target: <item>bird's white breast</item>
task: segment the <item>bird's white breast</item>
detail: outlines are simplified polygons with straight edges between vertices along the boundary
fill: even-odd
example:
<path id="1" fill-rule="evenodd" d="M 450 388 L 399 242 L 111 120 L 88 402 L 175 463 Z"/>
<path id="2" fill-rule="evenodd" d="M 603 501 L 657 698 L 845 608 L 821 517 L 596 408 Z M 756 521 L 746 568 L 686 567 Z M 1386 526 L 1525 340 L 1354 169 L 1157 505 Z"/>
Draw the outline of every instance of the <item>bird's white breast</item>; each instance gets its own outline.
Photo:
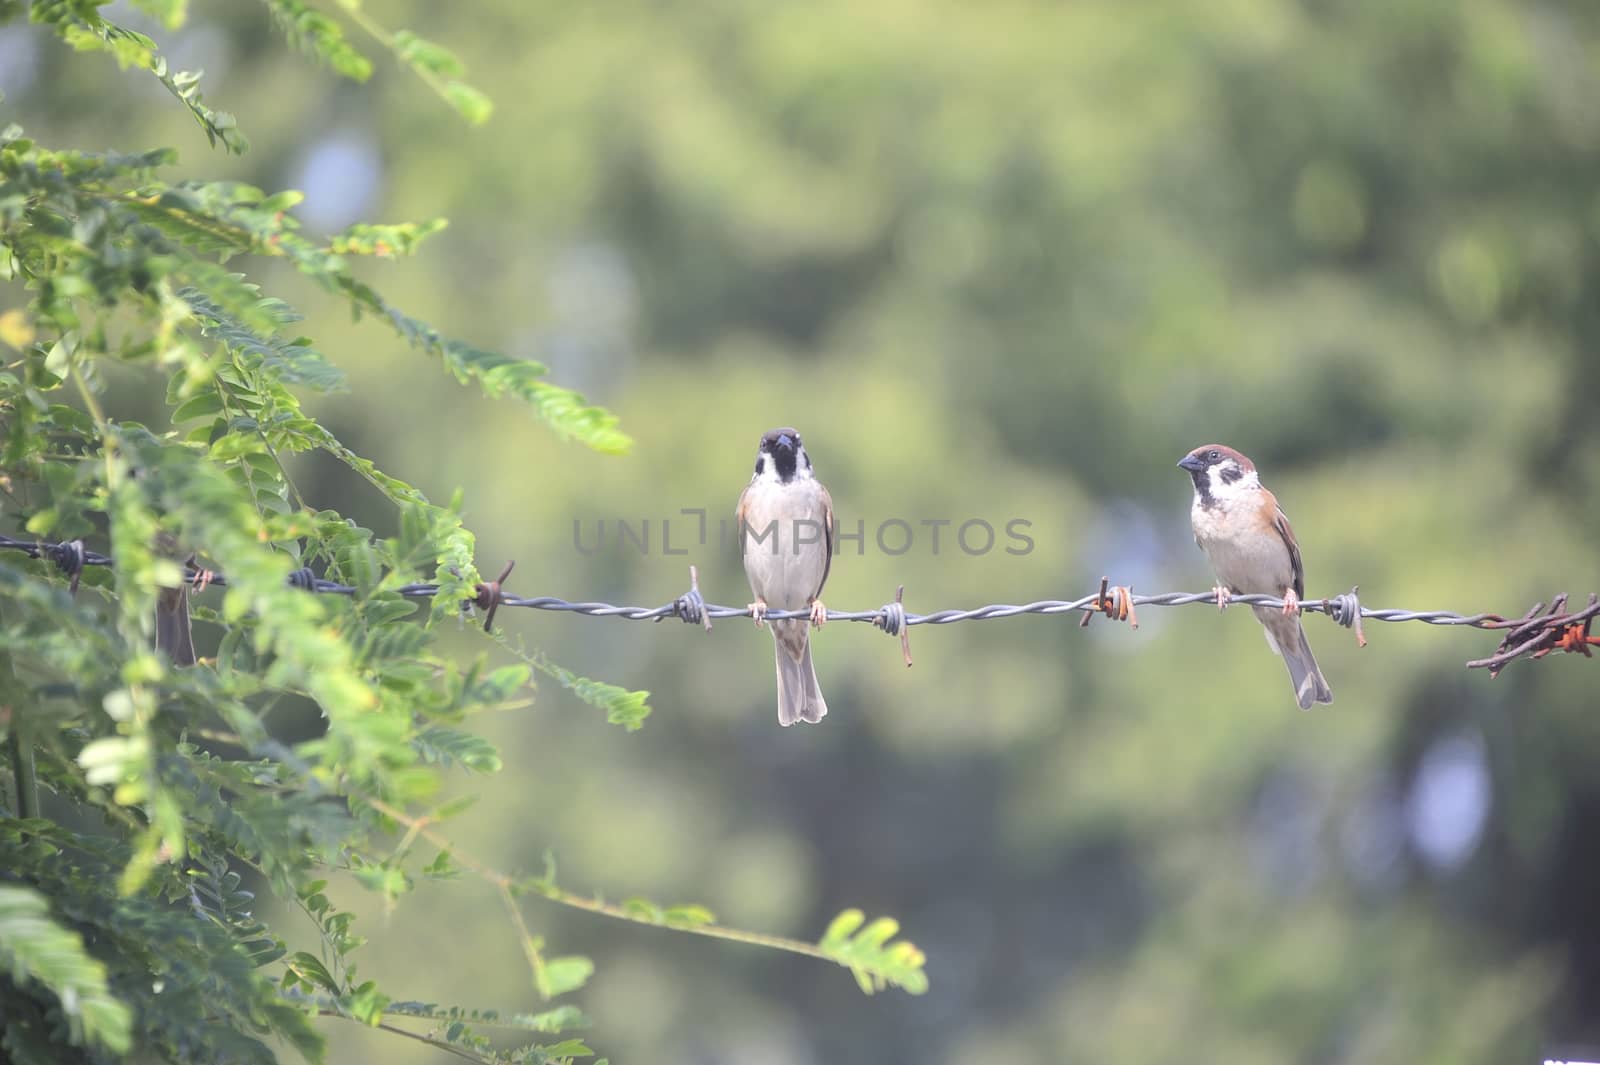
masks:
<path id="1" fill-rule="evenodd" d="M 1293 584 L 1293 568 L 1287 547 L 1275 528 L 1260 521 L 1258 512 L 1261 500 L 1255 492 L 1250 497 L 1230 500 L 1217 499 L 1211 507 L 1204 507 L 1197 497 L 1190 512 L 1195 539 L 1207 556 L 1220 582 L 1241 593 L 1280 595 Z"/>
<path id="2" fill-rule="evenodd" d="M 826 512 L 820 487 L 814 479 L 804 478 L 785 484 L 771 480 L 755 479 L 746 491 L 744 511 L 746 529 L 741 528 L 744 567 L 753 590 L 773 609 L 793 610 L 802 608 L 819 593 L 828 562 Z"/>

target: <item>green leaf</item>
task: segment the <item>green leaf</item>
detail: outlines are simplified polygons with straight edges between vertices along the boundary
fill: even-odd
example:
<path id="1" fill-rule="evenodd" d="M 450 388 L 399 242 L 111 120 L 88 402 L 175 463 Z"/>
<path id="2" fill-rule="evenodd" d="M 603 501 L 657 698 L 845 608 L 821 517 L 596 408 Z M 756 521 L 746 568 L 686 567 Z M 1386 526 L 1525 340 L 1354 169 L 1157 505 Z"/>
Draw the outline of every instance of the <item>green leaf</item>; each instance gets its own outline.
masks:
<path id="1" fill-rule="evenodd" d="M 460 730 L 435 725 L 421 732 L 413 742 L 427 763 L 448 766 L 459 764 L 470 771 L 488 773 L 500 772 L 502 763 L 499 753 L 492 743 L 480 736 Z"/>
<path id="2" fill-rule="evenodd" d="M 171 30 L 181 27 L 185 19 L 188 0 L 133 0 L 133 5 L 161 23 L 165 28 Z"/>
<path id="3" fill-rule="evenodd" d="M 865 922 L 865 916 L 862 911 L 853 908 L 844 910 L 835 917 L 826 930 L 819 944 L 824 950 L 836 949 L 844 944 L 849 938 Z"/>
<path id="4" fill-rule="evenodd" d="M 220 395 L 216 391 L 212 390 L 199 393 L 179 406 L 172 414 L 172 420 L 174 424 L 202 417 L 212 417 L 221 412 L 223 408 Z"/>
<path id="5" fill-rule="evenodd" d="M 274 335 L 277 328 L 298 320 L 299 316 L 278 300 L 260 299 L 253 289 L 248 292 L 248 308 L 237 302 L 231 309 L 207 292 L 191 287 L 180 290 L 179 295 L 192 309 L 202 325 L 202 334 L 220 341 L 241 360 L 246 371 L 258 371 L 275 381 L 308 387 L 319 392 L 342 391 L 345 381 L 343 373 L 320 352 L 301 339 L 289 341 Z"/>
<path id="6" fill-rule="evenodd" d="M 169 191 L 158 196 L 146 198 L 129 197 L 121 201 L 126 210 L 167 237 L 198 253 L 226 255 L 248 250 L 252 242 L 251 234 L 242 228 L 219 219 L 198 208 L 192 198 Z"/>
<path id="7" fill-rule="evenodd" d="M 88 954 L 80 937 L 52 920 L 47 899 L 27 887 L 0 883 L 0 968 L 7 968 L 19 982 L 36 981 L 54 993 L 72 1024 L 75 1044 L 88 1040 L 118 1055 L 129 1052 L 132 1037 L 132 1012 L 108 992 L 105 965 Z"/>
<path id="8" fill-rule="evenodd" d="M 458 81 L 449 81 L 444 87 L 445 99 L 467 121 L 473 125 L 481 125 L 487 122 L 492 115 L 493 107 L 492 101 L 483 93 L 469 85 Z"/>
<path id="9" fill-rule="evenodd" d="M 587 1017 L 576 1007 L 569 1005 L 562 1005 L 551 1010 L 532 1015 L 518 1014 L 509 1020 L 518 1027 L 550 1034 L 557 1034 L 570 1029 L 587 1027 L 590 1023 Z"/>
<path id="10" fill-rule="evenodd" d="M 423 868 L 422 875 L 428 879 L 439 880 L 450 880 L 459 879 L 461 875 L 461 868 L 454 863 L 448 851 L 441 850 L 432 862 Z"/>
<path id="11" fill-rule="evenodd" d="M 911 994 L 923 994 L 929 983 L 924 969 L 925 957 L 919 949 L 907 941 L 890 942 L 899 931 L 898 921 L 884 916 L 867 924 L 861 910 L 848 909 L 835 916 L 817 946 L 832 960 L 850 969 L 863 991 L 869 995 L 890 986 L 899 987 Z"/>
<path id="12" fill-rule="evenodd" d="M 354 1018 L 370 1027 L 377 1027 L 383 1019 L 384 1011 L 390 1000 L 388 996 L 379 991 L 374 981 L 366 981 L 344 1000 L 345 1007 Z"/>
<path id="13" fill-rule="evenodd" d="M 669 927 L 686 928 L 712 924 L 716 916 L 707 908 L 698 904 L 681 904 L 669 907 L 662 907 L 648 899 L 641 897 L 630 897 L 621 904 L 623 911 L 632 918 Z"/>
<path id="14" fill-rule="evenodd" d="M 400 30 L 393 35 L 392 43 L 397 55 L 401 60 L 423 72 L 439 76 L 458 76 L 464 73 L 464 67 L 456 56 L 447 49 L 406 30 Z"/>
<path id="15" fill-rule="evenodd" d="M 388 258 L 413 255 L 424 239 L 443 230 L 447 224 L 445 219 L 437 218 L 423 223 L 373 224 L 356 223 L 329 239 L 329 247 L 335 254 L 373 256 Z"/>
<path id="16" fill-rule="evenodd" d="M 490 706 L 507 704 L 513 695 L 528 685 L 531 677 L 532 667 L 526 664 L 515 664 L 498 668 L 469 686 L 465 694 L 472 702 Z"/>
<path id="17" fill-rule="evenodd" d="M 714 923 L 716 919 L 714 913 L 708 908 L 698 904 L 681 904 L 666 908 L 663 914 L 664 923 L 678 927 L 692 927 Z"/>
<path id="18" fill-rule="evenodd" d="M 548 999 L 577 990 L 587 982 L 594 969 L 592 961 L 587 957 L 573 955 L 546 959 L 536 970 L 536 986 L 542 997 Z"/>
<path id="19" fill-rule="evenodd" d="M 545 367 L 535 361 L 515 358 L 482 350 L 456 341 L 440 341 L 436 335 L 425 346 L 441 355 L 446 367 L 462 382 L 477 380 L 489 398 L 515 397 L 533 405 L 540 415 L 557 432 L 577 439 L 598 451 L 615 454 L 625 453 L 631 446 L 631 440 L 617 428 L 617 418 L 603 409 L 587 405 L 578 393 L 544 381 Z"/>
<path id="20" fill-rule="evenodd" d="M 398 898 L 411 890 L 412 882 L 403 870 L 387 863 L 365 865 L 353 871 L 358 882 L 392 900 Z"/>
<path id="21" fill-rule="evenodd" d="M 540 655 L 530 655 L 518 645 L 513 643 L 502 633 L 492 633 L 488 636 L 503 648 L 540 672 L 554 679 L 588 705 L 605 710 L 609 723 L 620 725 L 630 732 L 639 730 L 651 712 L 648 691 L 631 691 L 618 686 L 580 676 L 552 662 Z"/>
<path id="22" fill-rule="evenodd" d="M 471 1010 L 456 1006 L 444 1007 L 431 1003 L 402 1001 L 391 1003 L 387 1009 L 388 1015 L 420 1018 L 444 1022 L 468 1022 L 479 1025 L 514 1029 L 550 1034 L 589 1027 L 591 1021 L 580 1009 L 571 1005 L 562 1005 L 537 1014 L 517 1013 L 506 1015 L 494 1010 Z"/>
<path id="23" fill-rule="evenodd" d="M 579 1039 L 569 1039 L 557 1044 L 537 1046 L 537 1050 L 548 1058 L 557 1060 L 575 1057 L 588 1057 L 593 1055 L 593 1051 Z"/>
<path id="24" fill-rule="evenodd" d="M 286 965 L 297 977 L 311 985 L 320 987 L 327 991 L 337 995 L 341 990 L 336 980 L 319 959 L 304 951 L 296 953 L 287 959 Z"/>
<path id="25" fill-rule="evenodd" d="M 366 81 L 372 73 L 372 62 L 344 38 L 342 27 L 334 20 L 299 0 L 265 0 L 275 20 L 291 42 L 320 59 L 341 76 L 360 82 Z"/>

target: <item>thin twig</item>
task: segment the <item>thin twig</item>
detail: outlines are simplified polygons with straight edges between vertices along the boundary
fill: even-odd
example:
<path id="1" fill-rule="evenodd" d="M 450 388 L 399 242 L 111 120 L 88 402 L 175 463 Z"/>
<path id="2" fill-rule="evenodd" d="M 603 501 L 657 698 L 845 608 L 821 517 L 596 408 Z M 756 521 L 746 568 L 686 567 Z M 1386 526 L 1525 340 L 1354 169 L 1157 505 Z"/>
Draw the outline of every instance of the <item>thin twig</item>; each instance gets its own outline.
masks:
<path id="1" fill-rule="evenodd" d="M 7 744 L 15 791 L 16 807 L 21 819 L 38 818 L 40 811 L 34 752 L 27 714 L 24 709 L 21 689 L 15 674 L 12 658 L 9 652 L 0 652 L 0 712 L 7 716 Z"/>
<path id="2" fill-rule="evenodd" d="M 730 928 L 713 924 L 663 923 L 617 905 L 566 891 L 546 882 L 537 882 L 532 888 L 533 893 L 558 904 L 624 921 L 730 941 L 763 946 L 839 964 L 837 960 L 812 943 L 791 938 Z M 408 814 L 380 800 L 362 796 L 352 796 L 448 854 L 463 866 L 497 889 L 518 931 L 524 951 L 536 973 L 543 969 L 544 960 L 516 902 L 517 896 L 525 887 L 526 883 L 481 862 L 429 827 L 429 819 Z"/>

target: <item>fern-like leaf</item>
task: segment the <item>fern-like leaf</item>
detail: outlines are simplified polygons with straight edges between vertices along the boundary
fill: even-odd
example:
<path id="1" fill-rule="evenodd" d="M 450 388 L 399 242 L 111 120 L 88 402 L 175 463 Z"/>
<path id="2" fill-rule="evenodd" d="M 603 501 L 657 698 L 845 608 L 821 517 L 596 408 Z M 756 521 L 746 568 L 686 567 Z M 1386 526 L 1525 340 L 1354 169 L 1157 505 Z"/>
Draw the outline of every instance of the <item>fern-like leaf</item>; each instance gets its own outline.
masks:
<path id="1" fill-rule="evenodd" d="M 850 969 L 863 991 L 868 994 L 896 985 L 911 994 L 923 994 L 929 983 L 924 969 L 925 957 L 916 946 L 905 940 L 894 941 L 900 926 L 893 918 L 881 917 L 867 924 L 861 910 L 849 909 L 840 913 L 830 924 L 818 946 L 830 959 Z"/>
<path id="2" fill-rule="evenodd" d="M 0 966 L 7 967 L 18 982 L 37 981 L 56 995 L 79 1037 L 119 1054 L 128 1052 L 131 1042 L 132 1012 L 109 993 L 104 965 L 88 954 L 80 937 L 52 920 L 46 898 L 32 890 L 18 885 L 0 884 Z"/>

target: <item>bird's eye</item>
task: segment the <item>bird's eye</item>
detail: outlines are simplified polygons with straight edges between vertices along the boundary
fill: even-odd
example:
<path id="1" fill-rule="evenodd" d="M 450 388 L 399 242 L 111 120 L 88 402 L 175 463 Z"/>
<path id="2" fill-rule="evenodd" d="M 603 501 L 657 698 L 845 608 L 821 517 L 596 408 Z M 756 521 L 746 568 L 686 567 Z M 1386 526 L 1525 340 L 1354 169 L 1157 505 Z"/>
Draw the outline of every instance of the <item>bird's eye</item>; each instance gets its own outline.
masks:
<path id="1" fill-rule="evenodd" d="M 1216 450 L 1209 451 L 1207 456 L 1208 460 L 1214 462 L 1220 460 L 1220 452 Z"/>

